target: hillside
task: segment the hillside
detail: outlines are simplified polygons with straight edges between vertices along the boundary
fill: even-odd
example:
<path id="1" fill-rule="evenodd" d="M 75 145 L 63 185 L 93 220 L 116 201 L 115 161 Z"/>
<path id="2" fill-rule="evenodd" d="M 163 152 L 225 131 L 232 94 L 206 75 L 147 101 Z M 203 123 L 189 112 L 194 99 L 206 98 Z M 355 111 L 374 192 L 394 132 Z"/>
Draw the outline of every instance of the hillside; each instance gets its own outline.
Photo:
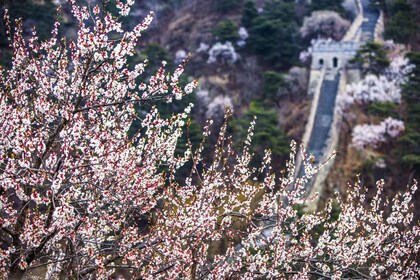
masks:
<path id="1" fill-rule="evenodd" d="M 354 2 L 337 0 L 325 1 L 300 1 L 278 0 L 263 1 L 235 0 L 171 0 L 136 1 L 130 20 L 124 21 L 125 27 L 131 26 L 151 10 L 155 12 L 154 22 L 139 46 L 134 61 L 149 60 L 149 74 L 156 70 L 162 60 L 167 60 L 171 69 L 190 55 L 186 70 L 187 76 L 184 82 L 196 78 L 199 82 L 199 89 L 185 102 L 194 102 L 192 139 L 199 139 L 200 128 L 209 116 L 216 121 L 215 131 L 222 122 L 225 105 L 234 108 L 230 131 L 238 140 L 246 133 L 247 124 L 257 114 L 257 129 L 253 145 L 258 158 L 267 147 L 273 148 L 275 166 L 283 169 L 288 149 L 288 142 L 292 139 L 300 141 L 303 136 L 313 97 L 307 95 L 309 74 L 308 62 L 304 63 L 299 60 L 299 54 L 309 46 L 312 38 L 333 38 L 337 40 L 342 36 L 356 14 Z M 339 150 L 335 168 L 328 180 L 328 189 L 324 197 L 338 189 L 344 192 L 348 181 L 354 181 L 356 174 L 361 174 L 363 183 L 372 187 L 377 179 L 386 177 L 390 196 L 400 190 L 412 179 L 419 176 L 418 164 L 401 164 L 401 150 L 404 145 L 397 141 L 385 145 L 378 150 L 356 153 L 351 144 L 351 129 L 358 123 L 355 119 L 341 129 Z M 32 26 L 37 26 L 39 37 L 46 36 L 53 23 L 56 4 L 63 3 L 60 18 L 65 35 L 71 38 L 75 31 L 69 8 L 64 1 L 45 1 L 25 0 L 25 6 L 14 1 L 5 2 L 13 18 L 24 17 L 24 31 L 29 34 Z M 385 37 L 406 45 L 406 50 L 419 51 L 419 35 L 413 21 L 404 22 L 412 18 L 418 20 L 419 4 L 415 1 L 396 0 L 392 1 L 380 1 L 379 5 L 385 12 Z M 405 98 L 396 111 L 408 121 L 415 122 Z M 3 64 L 8 65 L 4 58 L 10 55 L 4 35 L 0 43 L 0 56 Z M 174 103 L 162 108 L 162 112 L 168 114 L 181 110 L 185 104 Z M 353 108 L 360 119 L 376 120 L 367 114 L 369 108 L 361 109 Z M 396 32 L 396 28 L 402 24 L 406 27 L 404 32 Z M 418 152 L 414 146 L 413 155 L 418 157 Z M 327 24 L 321 22 L 327 19 Z"/>

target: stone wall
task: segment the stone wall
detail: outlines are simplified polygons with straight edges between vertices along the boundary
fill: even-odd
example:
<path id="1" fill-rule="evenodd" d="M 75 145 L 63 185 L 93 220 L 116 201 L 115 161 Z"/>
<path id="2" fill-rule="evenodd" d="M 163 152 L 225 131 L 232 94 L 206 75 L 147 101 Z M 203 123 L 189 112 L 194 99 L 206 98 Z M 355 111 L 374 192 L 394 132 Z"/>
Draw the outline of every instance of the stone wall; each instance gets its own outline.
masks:
<path id="1" fill-rule="evenodd" d="M 339 69 L 344 67 L 355 55 L 360 46 L 360 43 L 355 41 L 345 42 L 321 41 L 314 44 L 313 48 L 311 69 Z"/>
<path id="2" fill-rule="evenodd" d="M 357 41 L 359 40 L 360 32 L 360 26 L 362 25 L 364 18 L 362 5 L 361 0 L 355 0 L 357 3 L 358 10 L 358 14 L 357 16 L 352 23 L 350 27 L 342 39 L 342 41 Z"/>
<path id="3" fill-rule="evenodd" d="M 313 96 L 311 111 L 302 141 L 302 145 L 308 146 L 314 125 L 315 117 L 321 92 L 321 86 L 325 77 L 325 73 L 333 73 L 340 72 L 340 78 L 336 100 L 340 100 L 339 96 L 345 93 L 346 84 L 357 82 L 360 78 L 360 69 L 351 68 L 346 66 L 351 59 L 355 56 L 361 44 L 361 28 L 364 18 L 361 0 L 356 0 L 358 5 L 359 13 L 341 42 L 337 42 L 330 40 L 321 40 L 313 44 L 310 83 L 307 94 Z M 324 160 L 334 153 L 334 149 L 338 146 L 339 136 L 339 130 L 342 116 L 335 112 L 328 137 L 325 143 L 326 146 L 324 150 L 323 159 Z M 326 179 L 333 165 L 334 161 L 330 160 L 320 171 L 316 176 L 312 186 L 309 190 L 311 196 L 317 193 L 324 193 L 326 185 Z M 374 35 L 374 40 L 382 40 L 383 26 L 383 12 L 381 11 L 380 17 L 376 23 Z M 320 196 L 318 196 L 314 201 L 307 206 L 307 210 L 311 210 L 316 209 Z M 302 161 L 298 155 L 296 166 L 297 172 L 301 170 Z"/>
<path id="4" fill-rule="evenodd" d="M 321 92 L 322 84 L 325 74 L 325 70 L 311 70 L 310 77 L 311 78 L 309 83 L 308 90 L 313 97 L 311 108 L 307 123 L 305 128 L 305 132 L 303 136 L 301 144 L 305 147 L 309 146 L 308 145 L 314 124 L 315 119 L 317 110 L 319 97 Z M 295 176 L 297 176 L 300 171 L 302 163 L 302 159 L 299 152 L 297 159 L 295 171 L 296 172 Z"/>
<path id="5" fill-rule="evenodd" d="M 384 13 L 381 9 L 380 14 L 380 15 L 375 27 L 374 36 L 374 40 L 379 42 L 383 42 L 384 23 Z"/>

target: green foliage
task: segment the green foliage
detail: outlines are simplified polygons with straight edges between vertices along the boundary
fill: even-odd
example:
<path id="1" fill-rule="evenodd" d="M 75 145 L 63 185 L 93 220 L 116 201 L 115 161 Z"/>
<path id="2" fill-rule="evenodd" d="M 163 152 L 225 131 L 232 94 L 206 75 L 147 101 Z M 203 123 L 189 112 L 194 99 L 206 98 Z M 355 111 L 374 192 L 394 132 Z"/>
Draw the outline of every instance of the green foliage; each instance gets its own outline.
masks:
<path id="1" fill-rule="evenodd" d="M 419 166 L 420 164 L 420 155 L 408 154 L 409 155 L 404 155 L 402 158 L 402 162 L 409 165 L 415 166 Z"/>
<path id="2" fill-rule="evenodd" d="M 269 0 L 271 1 L 266 1 L 261 16 L 268 18 L 266 19 L 276 20 L 274 19 L 280 20 L 287 23 L 288 22 L 295 22 L 294 1 L 288 0 Z"/>
<path id="3" fill-rule="evenodd" d="M 131 57 L 128 62 L 131 63 L 136 62 L 134 63 L 139 63 L 147 59 L 147 66 L 144 73 L 145 74 L 141 76 L 142 78 L 153 76 L 162 64 L 162 60 L 168 62 L 165 69 L 171 70 L 173 67 L 169 54 L 166 49 L 161 46 L 157 43 L 150 43 L 142 48 L 138 56 Z"/>
<path id="4" fill-rule="evenodd" d="M 345 15 L 345 12 L 342 6 L 343 0 L 314 0 L 311 2 L 310 9 L 311 11 L 324 10 L 336 11 L 337 12 L 341 15 Z"/>
<path id="5" fill-rule="evenodd" d="M 182 100 L 168 103 L 159 101 L 159 100 L 152 102 L 149 103 L 152 105 L 156 105 L 161 116 L 169 118 L 172 114 L 176 113 L 180 113 L 184 111 L 184 107 L 185 109 L 190 103 L 195 104 L 196 102 L 196 93 L 192 93 L 187 95 L 183 96 Z M 180 77 L 179 83 L 181 87 L 184 87 L 187 83 L 192 81 L 192 78 L 189 79 L 184 75 Z"/>
<path id="6" fill-rule="evenodd" d="M 407 54 L 407 58 L 409 59 L 411 64 L 415 65 L 415 67 L 410 77 L 409 81 L 406 85 L 404 89 L 404 97 L 409 105 L 415 105 L 412 103 L 419 103 L 420 101 L 420 52 L 415 52 Z"/>
<path id="7" fill-rule="evenodd" d="M 329 220 L 327 221 L 330 222 L 336 222 L 338 219 L 341 213 L 341 207 L 336 201 L 334 202 L 333 202 L 331 206 L 332 206 Z M 325 225 L 323 222 L 322 224 L 315 226 L 312 231 L 313 236 L 316 238 L 322 235 L 325 231 L 326 230 Z M 330 233 L 330 237 L 333 237 L 332 233 L 331 235 Z"/>
<path id="8" fill-rule="evenodd" d="M 255 1 L 251 0 L 247 0 L 244 5 L 241 22 L 244 27 L 248 28 L 252 26 L 252 21 L 258 16 L 258 12 L 255 5 Z"/>
<path id="9" fill-rule="evenodd" d="M 3 15 L 3 8 L 8 8 L 10 19 L 13 23 L 13 21 L 20 18 L 25 19 L 23 23 L 23 31 L 25 36 L 30 34 L 32 28 L 36 26 L 37 34 L 40 39 L 43 40 L 49 37 L 55 21 L 56 17 L 55 7 L 50 0 L 46 0 L 44 4 L 36 4 L 34 1 L 26 0 L 17 1 L 13 0 L 2 0 L 0 6 L 1 15 Z M 5 23 L 3 19 L 0 22 L 0 48 L 2 49 L 0 53 L 0 65 L 8 67 L 10 63 L 10 58 L 12 54 L 8 48 L 9 43 L 7 39 Z"/>
<path id="10" fill-rule="evenodd" d="M 151 43 L 147 45 L 141 50 L 141 55 L 142 59 L 147 59 L 148 61 L 148 67 L 151 71 L 155 71 L 161 66 L 161 62 L 164 61 L 170 62 L 170 58 L 168 53 L 165 48 L 164 48 L 157 43 Z"/>
<path id="11" fill-rule="evenodd" d="M 229 41 L 234 44 L 238 39 L 239 41 L 238 27 L 233 21 L 229 20 L 225 20 L 220 22 L 219 22 L 213 31 L 213 35 L 217 37 L 222 43 Z"/>
<path id="12" fill-rule="evenodd" d="M 251 163 L 253 167 L 260 166 L 262 158 L 264 154 L 264 150 L 270 148 L 272 152 L 273 164 L 274 168 L 279 168 L 283 160 L 287 156 L 289 149 L 289 141 L 286 135 L 279 125 L 278 119 L 278 115 L 275 109 L 268 108 L 258 101 L 250 101 L 249 109 L 244 116 L 232 122 L 232 127 L 236 135 L 233 139 L 245 139 L 248 129 L 250 121 L 251 121 L 255 115 L 257 118 L 253 137 L 252 138 L 252 151 L 256 154 Z"/>
<path id="13" fill-rule="evenodd" d="M 285 83 L 284 78 L 282 74 L 274 71 L 267 71 L 263 73 L 264 85 L 264 99 L 267 100 L 275 100 L 277 99 L 277 95 L 279 88 L 284 87 Z"/>
<path id="14" fill-rule="evenodd" d="M 394 118 L 398 118 L 397 108 L 398 106 L 393 102 L 374 102 L 368 105 L 368 113 L 370 114 L 379 116 L 384 118 L 390 116 Z"/>
<path id="15" fill-rule="evenodd" d="M 298 48 L 295 41 L 297 28 L 296 25 L 284 23 L 279 20 L 268 20 L 262 17 L 258 17 L 254 22 L 255 24 L 250 31 L 250 37 L 247 44 L 252 51 L 261 57 L 263 63 L 265 63 L 276 69 L 282 69 L 284 70 L 289 68 L 297 62 Z"/>
<path id="16" fill-rule="evenodd" d="M 187 142 L 190 142 L 193 148 L 193 149 L 197 149 L 199 145 L 199 144 L 202 140 L 202 129 L 200 124 L 196 121 L 192 119 L 188 119 L 187 126 L 186 130 L 183 131 L 183 135 L 179 138 L 179 140 L 177 144 L 176 153 L 180 154 L 181 155 L 185 152 L 188 147 L 189 143 Z"/>
<path id="17" fill-rule="evenodd" d="M 227 13 L 235 9 L 239 8 L 242 2 L 242 0 L 217 0 L 216 3 L 216 11 L 223 13 Z"/>
<path id="18" fill-rule="evenodd" d="M 188 119 L 186 126 L 186 129 L 184 129 L 183 134 L 178 140 L 178 141 L 175 153 L 180 156 L 184 156 L 185 151 L 187 150 L 190 144 L 194 152 L 198 148 L 203 138 L 201 125 L 197 121 L 193 119 Z M 193 164 L 191 160 L 184 165 L 184 166 L 180 168 L 176 174 L 176 180 L 181 181 L 186 178 L 187 178 L 192 169 Z M 207 142 L 204 144 L 208 144 Z M 207 146 L 204 147 L 208 148 Z"/>
<path id="19" fill-rule="evenodd" d="M 168 52 L 162 47 L 156 43 L 150 43 L 143 47 L 138 55 L 129 58 L 128 63 L 132 64 L 135 63 L 140 63 L 147 59 L 148 63 L 144 73 L 140 78 L 139 83 L 146 82 L 144 79 L 147 79 L 156 74 L 157 70 L 162 66 L 162 61 L 167 61 L 166 69 L 170 70 L 174 66 L 170 63 L 171 61 Z M 158 109 L 161 116 L 168 117 L 174 112 L 174 103 L 156 102 L 152 101 L 142 106 L 136 106 L 136 109 L 140 117 L 139 119 L 134 121 L 129 130 L 129 135 L 132 135 L 138 131 L 141 123 L 140 119 L 142 118 L 145 111 L 150 110 L 151 106 L 157 106 Z"/>
<path id="20" fill-rule="evenodd" d="M 147 59 L 148 63 L 144 73 L 141 77 L 144 79 L 156 74 L 156 72 L 162 64 L 162 60 L 168 62 L 165 68 L 166 69 L 173 72 L 174 66 L 167 51 L 157 43 L 150 43 L 141 49 L 139 55 L 132 57 L 130 63 L 139 63 Z M 179 113 L 183 111 L 185 107 L 187 107 L 189 103 L 195 103 L 196 97 L 194 93 L 182 97 L 184 98 L 180 101 L 168 103 L 159 100 L 155 101 L 151 101 L 141 106 L 137 106 L 136 109 L 139 115 L 139 120 L 134 121 L 130 128 L 129 135 L 133 135 L 139 129 L 141 121 L 140 120 L 143 116 L 144 112 L 150 111 L 151 106 L 156 106 L 161 116 L 168 118 L 174 113 Z M 181 75 L 179 83 L 183 87 L 193 79 L 186 76 L 187 75 Z M 143 80 L 138 82 L 144 82 Z"/>
<path id="21" fill-rule="evenodd" d="M 387 52 L 380 43 L 373 42 L 369 42 L 360 48 L 352 62 L 356 62 L 361 63 L 363 69 L 363 73 L 366 74 L 370 73 L 373 74 L 378 75 L 382 73 L 386 67 L 388 67 L 390 63 L 389 59 L 387 57 Z"/>
<path id="22" fill-rule="evenodd" d="M 410 78 L 403 91 L 403 98 L 407 107 L 407 115 L 405 120 L 405 125 L 406 129 L 404 135 L 399 140 L 400 144 L 401 144 L 397 152 L 400 154 L 402 162 L 408 165 L 420 175 L 420 53 L 409 53 L 407 56 L 415 67 Z"/>
<path id="23" fill-rule="evenodd" d="M 294 15 L 294 3 L 277 0 L 273 0 L 266 3 L 264 7 L 264 11 L 253 20 L 249 30 L 250 36 L 247 42 L 248 49 L 259 56 L 264 63 L 271 68 L 284 70 L 289 68 L 297 62 L 299 48 L 297 44 L 297 37 L 298 27 Z"/>
<path id="24" fill-rule="evenodd" d="M 388 39 L 392 39 L 399 43 L 408 43 L 413 36 L 418 32 L 416 23 L 420 18 L 415 12 L 412 6 L 405 0 L 397 0 L 392 4 L 388 10 L 389 16 L 386 26 L 385 33 L 385 37 Z"/>
<path id="25" fill-rule="evenodd" d="M 51 0 L 46 0 L 42 3 L 36 3 L 35 1 L 27 0 L 16 1 L 8 0 L 4 0 L 1 5 L 8 8 L 10 17 L 12 21 L 20 18 L 25 19 L 24 26 L 24 34 L 29 35 L 32 27 L 36 26 L 37 33 L 39 38 L 43 40 L 49 37 L 54 23 L 56 19 L 56 10 L 54 4 L 52 4 Z M 0 47 L 7 46 L 6 36 L 4 36 L 4 32 L 3 25 L 4 23 L 2 19 L 1 33 L 0 40 Z"/>

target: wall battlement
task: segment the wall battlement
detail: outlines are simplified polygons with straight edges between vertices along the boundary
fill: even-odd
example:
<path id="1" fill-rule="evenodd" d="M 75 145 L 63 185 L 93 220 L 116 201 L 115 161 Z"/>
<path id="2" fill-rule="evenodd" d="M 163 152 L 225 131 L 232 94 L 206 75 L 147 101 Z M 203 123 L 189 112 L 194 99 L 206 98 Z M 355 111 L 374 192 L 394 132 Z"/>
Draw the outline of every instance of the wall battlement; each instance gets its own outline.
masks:
<path id="1" fill-rule="evenodd" d="M 313 46 L 313 52 L 344 52 L 350 52 L 354 53 L 355 52 L 359 49 L 360 45 L 360 43 L 356 41 L 345 41 L 337 42 L 330 40 L 324 40 L 322 41 L 317 41 Z"/>
<path id="2" fill-rule="evenodd" d="M 356 54 L 360 46 L 360 43 L 356 41 L 346 41 L 336 42 L 332 40 L 321 40 L 314 43 L 312 47 L 312 60 L 311 69 L 339 69 L 345 67 L 349 60 L 351 60 Z"/>

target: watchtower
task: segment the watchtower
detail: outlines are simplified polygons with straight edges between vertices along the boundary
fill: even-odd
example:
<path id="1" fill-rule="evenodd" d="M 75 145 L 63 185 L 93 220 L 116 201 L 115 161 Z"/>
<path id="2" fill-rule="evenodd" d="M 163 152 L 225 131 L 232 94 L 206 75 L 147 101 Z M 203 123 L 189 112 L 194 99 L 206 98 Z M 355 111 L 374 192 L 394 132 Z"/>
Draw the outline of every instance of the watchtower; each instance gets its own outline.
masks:
<path id="1" fill-rule="evenodd" d="M 320 40 L 314 43 L 312 53 L 312 62 L 311 67 L 313 70 L 326 69 L 339 69 L 345 66 L 355 55 L 360 46 L 359 42 L 352 41 L 340 42 L 336 42 L 332 40 Z"/>

